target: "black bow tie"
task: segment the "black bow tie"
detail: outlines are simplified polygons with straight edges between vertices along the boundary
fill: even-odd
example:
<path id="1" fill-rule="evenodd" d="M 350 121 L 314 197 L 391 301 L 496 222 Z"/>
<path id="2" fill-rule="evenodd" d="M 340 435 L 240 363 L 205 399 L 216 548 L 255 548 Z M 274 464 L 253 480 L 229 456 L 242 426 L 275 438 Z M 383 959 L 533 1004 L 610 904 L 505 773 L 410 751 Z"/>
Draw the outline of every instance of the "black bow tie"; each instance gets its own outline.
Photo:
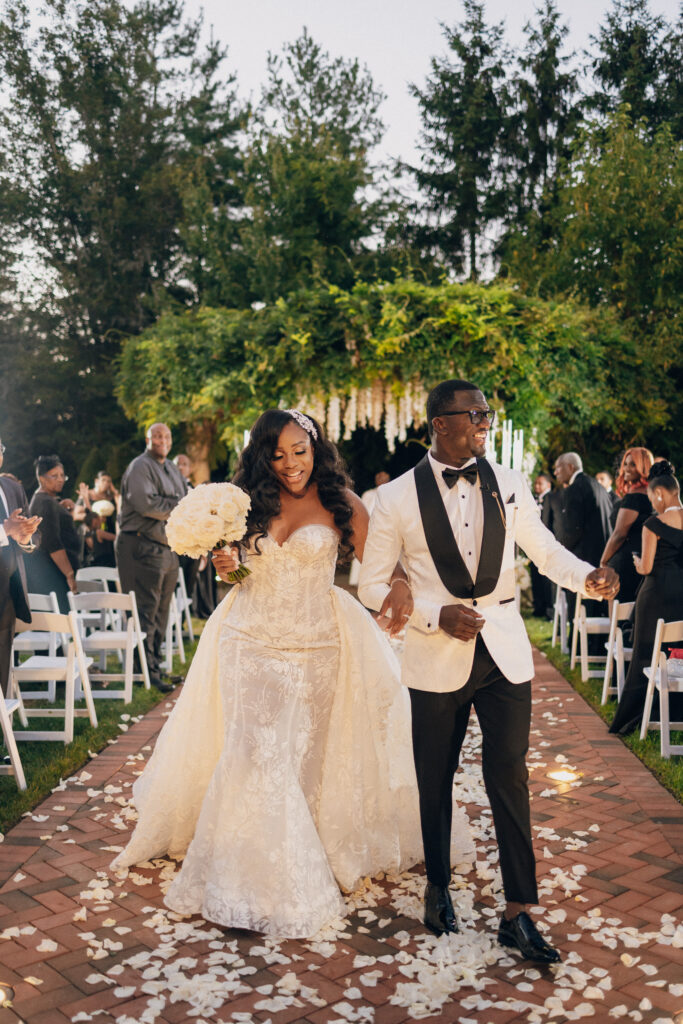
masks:
<path id="1" fill-rule="evenodd" d="M 447 468 L 442 471 L 442 476 L 448 487 L 452 488 L 457 481 L 462 478 L 471 484 L 475 484 L 478 476 L 478 472 L 476 462 L 462 469 L 452 468 Z"/>

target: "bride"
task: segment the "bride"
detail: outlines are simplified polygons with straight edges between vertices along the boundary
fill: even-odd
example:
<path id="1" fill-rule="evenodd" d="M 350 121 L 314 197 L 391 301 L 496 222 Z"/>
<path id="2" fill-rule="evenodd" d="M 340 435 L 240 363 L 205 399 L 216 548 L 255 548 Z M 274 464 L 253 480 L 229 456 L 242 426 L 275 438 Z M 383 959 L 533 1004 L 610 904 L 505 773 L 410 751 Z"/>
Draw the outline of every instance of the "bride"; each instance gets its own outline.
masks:
<path id="1" fill-rule="evenodd" d="M 233 480 L 251 496 L 251 509 L 241 553 L 251 573 L 228 594 L 206 625 L 181 695 L 133 792 L 139 817 L 135 833 L 112 867 L 121 868 L 167 854 L 185 860 L 165 896 L 166 906 L 184 915 L 198 914 L 223 926 L 250 929 L 273 936 L 308 937 L 346 911 L 339 889 L 354 891 L 366 876 L 406 869 L 423 858 L 412 754 L 408 694 L 400 685 L 398 664 L 387 640 L 365 608 L 333 583 L 338 554 L 362 557 L 369 517 L 362 503 L 352 491 L 339 456 L 317 422 L 297 410 L 269 410 L 257 419 Z M 472 845 L 463 811 L 454 818 L 453 862 L 472 858 Z M 223 578 L 239 564 L 236 549 L 214 552 L 215 569 Z"/>

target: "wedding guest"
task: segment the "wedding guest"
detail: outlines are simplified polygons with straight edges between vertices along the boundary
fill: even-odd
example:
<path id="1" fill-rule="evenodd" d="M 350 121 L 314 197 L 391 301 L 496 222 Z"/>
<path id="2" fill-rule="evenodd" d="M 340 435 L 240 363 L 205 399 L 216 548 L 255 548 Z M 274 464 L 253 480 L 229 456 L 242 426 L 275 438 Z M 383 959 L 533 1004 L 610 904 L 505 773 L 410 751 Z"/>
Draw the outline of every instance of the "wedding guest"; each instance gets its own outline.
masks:
<path id="1" fill-rule="evenodd" d="M 105 470 L 100 470 L 96 476 L 93 488 L 89 488 L 87 484 L 83 482 L 80 483 L 78 489 L 78 503 L 83 505 L 87 508 L 92 508 L 94 503 L 102 500 L 106 500 L 112 502 L 117 510 L 120 506 L 120 493 L 114 485 L 110 474 Z"/>
<path id="2" fill-rule="evenodd" d="M 105 525 L 102 517 L 92 510 L 87 510 L 84 519 L 85 530 L 84 541 L 86 551 L 85 556 L 85 565 L 92 566 L 115 567 L 116 563 L 114 550 L 115 534 L 105 529 Z"/>
<path id="3" fill-rule="evenodd" d="M 535 563 L 531 562 L 530 567 L 533 607 L 535 616 L 552 620 L 553 616 L 553 585 L 546 575 L 540 573 Z M 553 517 L 552 498 L 552 479 L 549 474 L 542 472 L 535 477 L 533 488 L 535 497 L 543 524 L 549 528 Z"/>
<path id="4" fill-rule="evenodd" d="M 605 470 L 603 470 L 596 473 L 595 477 L 598 483 L 603 486 L 607 493 L 613 506 L 617 503 L 618 497 L 613 487 L 613 477 L 611 473 Z"/>
<path id="5" fill-rule="evenodd" d="M 192 600 L 193 610 L 195 606 L 195 601 L 193 596 L 199 573 L 207 568 L 210 563 L 206 557 L 192 558 L 187 555 L 180 555 L 179 560 L 180 566 L 183 572 L 187 593 Z M 186 482 L 188 489 L 193 487 L 191 481 L 192 463 L 187 453 L 179 453 L 173 458 L 173 462 L 180 472 Z M 211 576 L 215 575 L 211 564 L 210 568 Z"/>
<path id="6" fill-rule="evenodd" d="M 363 492 L 361 499 L 370 516 L 374 509 L 377 497 L 378 489 L 383 485 L 390 482 L 391 478 L 388 472 L 381 470 L 376 473 L 374 479 L 375 486 Z M 349 576 L 349 585 L 357 587 L 360 571 L 360 563 L 355 556 L 352 560 Z"/>
<path id="7" fill-rule="evenodd" d="M 610 532 L 609 518 L 612 506 L 606 491 L 595 479 L 584 472 L 581 458 L 576 452 L 567 452 L 559 456 L 554 465 L 555 476 L 561 487 L 554 532 L 560 543 L 578 557 L 595 565 L 599 562 Z M 601 614 L 601 602 L 591 599 L 584 602 L 587 616 L 597 616 Z M 593 653 L 599 653 L 603 641 L 599 636 L 592 634 L 588 636 L 589 650 Z M 573 620 L 576 600 L 573 592 L 569 591 L 567 597 L 569 616 Z"/>
<path id="8" fill-rule="evenodd" d="M 600 565 L 608 565 L 616 571 L 620 578 L 620 601 L 633 602 L 641 579 L 636 570 L 633 557 L 640 549 L 643 525 L 653 512 L 648 493 L 648 475 L 653 463 L 652 453 L 644 447 L 633 447 L 624 453 L 617 478 L 617 489 L 618 499 L 610 515 L 612 531 L 601 557 Z"/>
<path id="9" fill-rule="evenodd" d="M 633 556 L 637 572 L 644 578 L 636 598 L 633 652 L 622 695 L 609 732 L 625 734 L 637 727 L 642 719 L 647 683 L 644 669 L 650 665 L 657 620 L 662 617 L 667 621 L 683 620 L 683 509 L 679 483 L 674 474 L 674 468 L 666 459 L 653 463 L 648 475 L 648 494 L 655 513 L 643 524 L 641 554 Z M 675 708 L 676 694 L 671 694 L 671 721 L 683 717 L 683 710 Z M 653 704 L 653 713 L 656 718 L 657 707 Z"/>
<path id="10" fill-rule="evenodd" d="M 81 542 L 70 512 L 60 504 L 59 496 L 67 479 L 60 457 L 56 455 L 38 456 L 34 463 L 39 486 L 32 498 L 29 507 L 30 514 L 42 517 L 40 546 L 26 563 L 27 579 L 29 592 L 48 594 L 55 591 L 61 613 L 69 613 L 68 592 L 77 593 L 75 574 L 80 565 L 79 556 Z"/>
<path id="11" fill-rule="evenodd" d="M 28 606 L 23 554 L 27 551 L 33 551 L 32 539 L 40 522 L 39 517 L 28 517 L 24 514 L 28 504 L 23 487 L 15 476 L 5 473 L 0 475 L 0 692 L 7 693 L 13 639 L 17 619 L 30 624 L 31 618 Z M 0 470 L 3 464 L 5 447 L 0 438 Z"/>
<path id="12" fill-rule="evenodd" d="M 167 457 L 172 443 L 171 431 L 165 423 L 155 423 L 147 430 L 145 451 L 131 462 L 124 473 L 121 486 L 121 507 L 119 515 L 119 532 L 114 546 L 123 592 L 135 591 L 141 626 L 146 635 L 144 642 L 151 682 L 162 692 L 169 692 L 173 687 L 161 678 L 161 645 L 164 638 L 169 608 L 177 580 L 178 556 L 169 548 L 164 525 L 172 510 L 188 490 L 185 478 Z"/>

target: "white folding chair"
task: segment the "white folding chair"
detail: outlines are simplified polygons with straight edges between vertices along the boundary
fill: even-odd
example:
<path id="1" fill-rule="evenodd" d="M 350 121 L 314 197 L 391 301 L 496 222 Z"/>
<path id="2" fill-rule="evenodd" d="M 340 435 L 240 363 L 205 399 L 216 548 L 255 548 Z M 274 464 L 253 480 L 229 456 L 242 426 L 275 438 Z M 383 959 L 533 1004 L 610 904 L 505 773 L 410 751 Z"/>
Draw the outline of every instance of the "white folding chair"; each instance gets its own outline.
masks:
<path id="1" fill-rule="evenodd" d="M 683 619 L 667 623 L 661 618 L 657 621 L 651 665 L 643 670 L 648 680 L 645 703 L 639 738 L 644 739 L 649 729 L 660 729 L 660 746 L 662 757 L 669 757 L 673 754 L 683 754 L 683 744 L 672 745 L 670 741 L 670 729 L 683 730 L 683 721 L 671 722 L 669 714 L 669 693 L 674 692 L 683 693 L 683 676 L 670 672 L 671 666 L 662 647 L 666 644 L 680 643 L 683 639 Z M 655 687 L 659 691 L 660 713 L 660 723 L 650 722 Z"/>
<path id="2" fill-rule="evenodd" d="M 87 632 L 83 631 L 82 642 L 84 651 L 89 654 L 104 657 L 104 667 L 91 672 L 91 683 L 123 682 L 123 689 L 92 689 L 93 698 L 108 699 L 122 698 L 127 704 L 133 699 L 133 681 L 142 681 L 146 689 L 150 689 L 150 681 L 143 641 L 146 634 L 141 631 L 134 591 L 126 594 L 99 591 L 94 593 L 68 594 L 69 600 L 74 614 L 81 613 L 88 615 L 97 613 L 102 616 L 101 627 Z M 113 672 L 106 669 L 106 655 L 110 652 L 123 654 L 123 672 Z M 108 611 L 121 615 L 120 628 L 108 628 L 110 620 L 106 618 Z M 134 670 L 134 654 L 137 649 L 142 671 L 137 674 Z"/>
<path id="3" fill-rule="evenodd" d="M 94 581 L 99 582 L 104 584 L 104 589 L 109 590 L 108 584 L 113 582 L 117 593 L 122 593 L 122 589 L 118 569 L 114 567 L 100 566 L 92 566 L 79 569 L 76 574 L 76 581 Z"/>
<path id="4" fill-rule="evenodd" d="M 182 665 L 186 662 L 182 632 L 182 620 L 174 593 L 171 599 L 166 626 L 165 641 L 163 646 L 164 654 L 163 666 L 166 673 L 172 673 L 173 654 L 177 651 Z"/>
<path id="5" fill-rule="evenodd" d="M 557 588 L 554 611 L 551 647 L 556 646 L 559 636 L 561 652 L 565 654 L 569 653 L 568 636 L 568 609 L 566 595 L 563 589 L 558 586 Z"/>
<path id="6" fill-rule="evenodd" d="M 41 655 L 33 655 L 19 665 L 11 666 L 8 691 L 8 698 L 17 700 L 19 705 L 17 709 L 22 725 L 27 726 L 29 717 L 48 718 L 63 718 L 63 728 L 59 730 L 25 730 L 15 733 L 15 738 L 22 741 L 35 740 L 62 740 L 66 745 L 74 739 L 74 717 L 88 717 L 95 728 L 98 724 L 88 674 L 92 659 L 86 657 L 82 645 L 76 615 L 72 610 L 68 615 L 45 612 L 32 613 L 33 623 L 29 626 L 17 621 L 17 633 L 31 628 L 46 632 L 52 631 L 68 637 L 66 656 L 53 657 Z M 47 681 L 53 678 L 65 683 L 64 708 L 25 708 L 21 686 L 22 682 Z M 75 708 L 75 689 L 77 679 L 81 684 L 86 703 L 86 709 Z"/>
<path id="7" fill-rule="evenodd" d="M 6 698 L 0 690 L 0 726 L 4 743 L 10 758 L 10 764 L 6 765 L 0 762 L 0 775 L 14 774 L 18 789 L 25 790 L 27 785 L 12 726 L 12 714 L 20 709 L 20 701 L 15 698 Z"/>
<path id="8" fill-rule="evenodd" d="M 179 613 L 185 621 L 188 639 L 190 643 L 194 643 L 194 633 L 191 614 L 192 601 L 188 594 L 183 569 L 179 566 L 178 577 L 178 582 L 176 587 L 175 596 Z"/>
<path id="9" fill-rule="evenodd" d="M 590 663 L 601 665 L 606 665 L 607 655 L 588 653 L 588 635 L 609 634 L 610 628 L 610 616 L 587 616 L 581 595 L 577 593 L 575 612 L 572 633 L 570 668 L 574 669 L 577 659 L 577 647 L 581 668 L 581 677 L 584 682 L 591 678 L 603 678 L 605 668 L 590 668 Z"/>
<path id="10" fill-rule="evenodd" d="M 19 664 L 19 655 L 26 652 L 35 653 L 44 652 L 51 657 L 56 657 L 58 647 L 63 643 L 69 642 L 66 637 L 59 638 L 58 634 L 51 632 L 47 633 L 34 630 L 32 626 L 24 632 L 15 635 L 12 647 L 13 654 L 12 663 Z M 52 612 L 59 614 L 59 606 L 56 594 L 50 591 L 50 594 L 29 593 L 27 597 L 30 610 Z M 24 699 L 42 699 L 47 695 L 47 699 L 53 704 L 56 698 L 56 680 L 47 680 L 47 691 L 23 692 Z"/>
<path id="11" fill-rule="evenodd" d="M 606 704 L 609 695 L 616 695 L 620 699 L 624 688 L 626 671 L 625 666 L 632 656 L 632 648 L 624 646 L 622 629 L 619 624 L 630 617 L 635 606 L 635 602 L 620 602 L 615 599 L 612 604 L 609 635 L 605 646 L 607 654 L 603 684 L 601 704 Z M 616 685 L 612 685 L 612 674 L 616 669 Z"/>

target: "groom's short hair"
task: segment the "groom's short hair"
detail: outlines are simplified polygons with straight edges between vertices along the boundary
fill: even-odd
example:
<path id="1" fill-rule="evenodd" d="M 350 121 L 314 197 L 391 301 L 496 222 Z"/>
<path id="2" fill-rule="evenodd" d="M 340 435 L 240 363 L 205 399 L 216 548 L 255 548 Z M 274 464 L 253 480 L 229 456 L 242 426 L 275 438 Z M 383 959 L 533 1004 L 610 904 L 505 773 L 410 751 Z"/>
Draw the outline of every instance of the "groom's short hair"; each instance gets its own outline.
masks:
<path id="1" fill-rule="evenodd" d="M 430 392 L 427 399 L 426 410 L 429 433 L 431 437 L 433 431 L 432 424 L 433 419 L 449 409 L 454 393 L 461 391 L 480 391 L 479 386 L 466 380 L 458 379 L 450 379 L 437 384 Z"/>

